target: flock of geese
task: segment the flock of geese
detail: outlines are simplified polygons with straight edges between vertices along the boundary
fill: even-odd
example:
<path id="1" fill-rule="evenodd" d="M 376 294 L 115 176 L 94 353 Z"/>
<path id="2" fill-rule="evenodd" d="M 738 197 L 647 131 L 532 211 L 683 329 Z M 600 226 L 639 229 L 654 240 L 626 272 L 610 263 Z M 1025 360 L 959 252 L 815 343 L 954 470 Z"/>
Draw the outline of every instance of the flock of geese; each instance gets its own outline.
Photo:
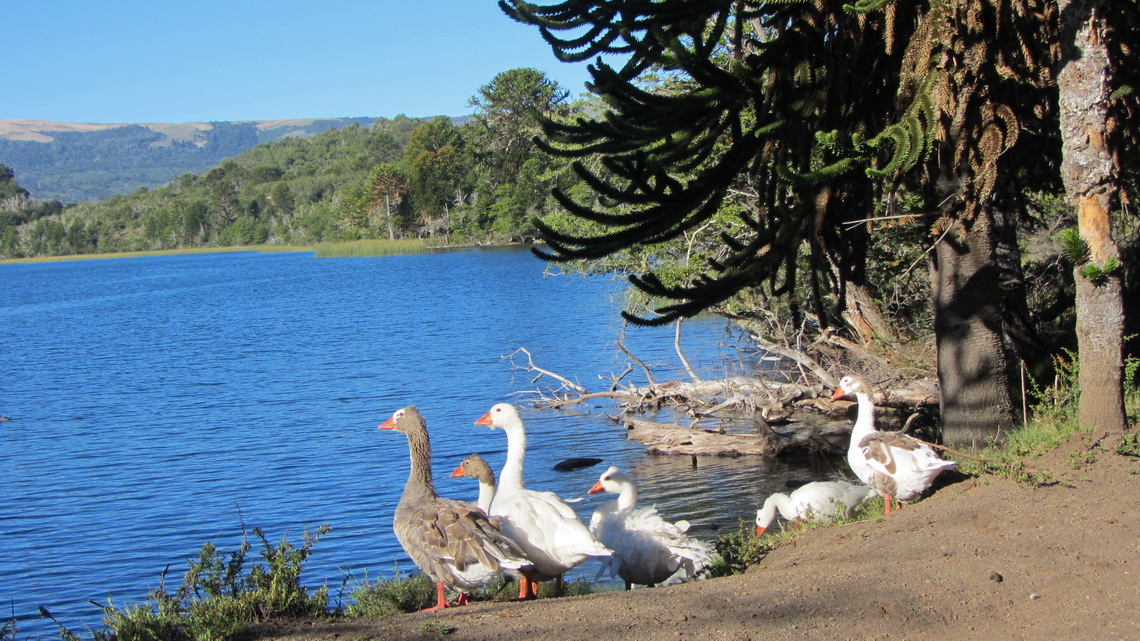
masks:
<path id="1" fill-rule="evenodd" d="M 406 435 L 412 460 L 408 480 L 393 517 L 393 528 L 399 542 L 413 562 L 436 583 L 437 599 L 430 611 L 448 607 L 446 588 L 459 592 L 455 605 L 467 605 L 471 591 L 507 572 L 519 578 L 519 599 L 536 599 L 538 582 L 555 580 L 555 595 L 561 595 L 563 574 L 594 556 L 602 561 L 599 577 L 607 572 L 624 580 L 627 591 L 634 584 L 652 586 L 696 579 L 717 558 L 712 545 L 689 536 L 687 521 L 668 522 L 652 507 L 637 507 L 638 492 L 632 480 L 616 467 L 609 467 L 587 493 L 616 493 L 617 498 L 597 507 L 587 527 L 568 504 L 553 493 L 528 489 L 522 479 L 527 439 L 524 424 L 514 405 L 497 403 L 474 424 L 503 430 L 507 438 L 507 458 L 497 482 L 492 469 L 478 454 L 471 454 L 450 476 L 475 478 L 479 485 L 477 503 L 446 499 L 435 494 L 431 466 L 431 450 L 426 423 L 414 405 L 400 409 L 378 427 Z M 893 501 L 910 502 L 923 493 L 941 471 L 956 464 L 941 459 L 927 444 L 902 433 L 876 431 L 871 386 L 858 376 L 844 376 L 832 399 L 855 395 L 858 412 L 847 457 L 853 472 L 865 485 L 837 481 L 807 483 L 789 494 L 775 494 L 767 498 L 756 517 L 757 537 L 772 523 L 777 510 L 787 520 L 830 516 L 847 512 L 872 496 L 883 495 L 887 514 L 891 512 Z"/>

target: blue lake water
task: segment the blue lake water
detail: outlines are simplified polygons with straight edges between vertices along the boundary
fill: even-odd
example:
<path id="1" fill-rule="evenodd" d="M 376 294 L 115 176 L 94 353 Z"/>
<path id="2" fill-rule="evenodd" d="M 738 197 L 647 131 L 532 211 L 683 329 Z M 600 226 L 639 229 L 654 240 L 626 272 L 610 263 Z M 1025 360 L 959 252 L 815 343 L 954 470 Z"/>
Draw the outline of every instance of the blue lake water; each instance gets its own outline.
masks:
<path id="1" fill-rule="evenodd" d="M 88 602 L 139 603 L 169 565 L 168 586 L 174 587 L 204 541 L 213 541 L 224 554 L 238 547 L 242 524 L 261 527 L 271 541 L 286 535 L 297 545 L 306 526 L 332 525 L 306 565 L 305 584 L 312 589 L 328 582 L 334 601 L 343 583 L 412 569 L 391 532 L 391 518 L 408 471 L 406 439 L 375 428 L 396 409 L 415 403 L 429 422 L 438 492 L 449 497 L 474 500 L 474 482 L 446 477 L 467 454 L 478 450 L 497 471 L 506 456 L 503 433 L 472 425 L 491 405 L 536 387 L 529 374 L 516 371 L 501 356 L 526 346 L 541 367 L 575 378 L 594 391 L 609 386 L 597 376 L 622 372 L 627 362 L 612 343 L 619 337 L 622 282 L 543 274 L 543 264 L 523 250 L 488 250 L 377 258 L 316 259 L 311 253 L 235 253 L 0 265 L 0 413 L 13 419 L 0 425 L 0 621 L 16 616 L 20 635 L 54 635 L 55 627 L 37 616 L 42 605 L 72 629 L 100 628 L 100 612 Z M 826 461 L 811 464 L 736 458 L 651 457 L 600 412 L 524 409 L 528 430 L 527 483 L 569 497 L 582 497 L 608 464 L 633 472 L 645 503 L 654 503 L 671 519 L 689 518 L 695 533 L 710 539 L 736 528 L 771 491 L 782 491 L 785 479 L 837 474 Z M 712 317 L 687 321 L 681 343 L 693 365 L 707 372 L 742 368 L 723 321 Z M 663 379 L 685 377 L 673 348 L 673 328 L 628 329 L 625 344 Z M 603 465 L 568 473 L 552 472 L 552 465 L 573 455 L 605 458 Z M 585 521 L 604 496 L 596 496 L 576 504 Z M 578 574 L 591 579 L 597 567 L 587 564 Z"/>

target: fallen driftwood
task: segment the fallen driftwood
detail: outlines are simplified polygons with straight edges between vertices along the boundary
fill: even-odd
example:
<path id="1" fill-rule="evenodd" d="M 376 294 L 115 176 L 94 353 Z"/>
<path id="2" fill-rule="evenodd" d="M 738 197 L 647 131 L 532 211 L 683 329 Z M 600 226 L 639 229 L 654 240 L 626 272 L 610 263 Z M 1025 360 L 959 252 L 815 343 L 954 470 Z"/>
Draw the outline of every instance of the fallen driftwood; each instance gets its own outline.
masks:
<path id="1" fill-rule="evenodd" d="M 852 424 L 846 421 L 834 421 L 816 424 L 796 424 L 775 429 L 758 424 L 756 434 L 737 434 L 727 433 L 722 429 L 705 429 L 666 424 L 627 417 L 621 420 L 628 431 L 628 437 L 645 445 L 650 454 L 679 455 L 746 456 L 750 455 L 775 456 L 790 450 L 835 453 L 845 451 Z"/>
<path id="2" fill-rule="evenodd" d="M 797 382 L 784 382 L 755 377 L 733 376 L 711 381 L 697 376 L 679 349 L 679 323 L 674 345 L 691 380 L 656 382 L 649 368 L 626 349 L 619 339 L 614 346 L 644 370 L 648 385 L 637 386 L 621 381 L 635 368 L 630 364 L 622 374 L 610 376 L 608 390 L 593 392 L 580 383 L 535 365 L 531 352 L 522 347 L 502 358 L 512 361 L 513 369 L 531 373 L 533 385 L 545 378 L 558 383 L 528 392 L 535 407 L 559 409 L 581 404 L 614 407 L 620 412 L 612 419 L 625 425 L 631 439 L 644 443 L 650 453 L 672 455 L 773 456 L 790 451 L 839 453 L 846 450 L 852 423 L 846 414 L 851 402 L 830 400 L 836 377 L 805 356 L 788 349 L 765 345 L 766 351 L 795 359 L 800 369 L 810 371 Z M 880 391 L 876 402 L 883 429 L 891 429 L 912 413 L 926 411 L 938 405 L 938 388 L 930 381 L 915 380 L 903 386 L 896 384 Z M 689 416 L 693 421 L 687 426 L 659 423 L 636 418 L 632 415 L 667 407 L 679 418 Z M 694 426 L 702 419 L 711 417 L 755 426 L 755 433 L 728 433 L 723 428 L 703 429 Z M 789 421 L 791 414 L 813 414 L 813 420 Z M 828 422 L 825 417 L 846 418 Z M 518 363 L 525 354 L 526 364 Z M 814 377 L 814 384 L 805 381 Z"/>
<path id="3" fill-rule="evenodd" d="M 558 381 L 557 385 L 529 392 L 536 407 L 558 409 L 599 401 L 611 401 L 626 413 L 635 413 L 667 407 L 679 408 L 694 417 L 707 416 L 730 409 L 734 412 L 745 410 L 762 412 L 766 415 L 780 412 L 786 404 L 798 400 L 817 397 L 831 391 L 821 384 L 813 385 L 773 381 L 750 377 L 734 376 L 716 380 L 669 381 L 656 383 L 644 365 L 649 384 L 641 386 L 620 383 L 620 377 L 615 377 L 608 390 L 591 391 L 581 384 L 556 373 L 537 366 L 528 350 L 520 347 L 514 352 L 503 357 L 513 362 L 523 354 L 526 359 L 526 365 L 514 364 L 514 368 L 533 374 L 532 384 L 546 377 Z M 635 360 L 631 354 L 623 352 Z"/>

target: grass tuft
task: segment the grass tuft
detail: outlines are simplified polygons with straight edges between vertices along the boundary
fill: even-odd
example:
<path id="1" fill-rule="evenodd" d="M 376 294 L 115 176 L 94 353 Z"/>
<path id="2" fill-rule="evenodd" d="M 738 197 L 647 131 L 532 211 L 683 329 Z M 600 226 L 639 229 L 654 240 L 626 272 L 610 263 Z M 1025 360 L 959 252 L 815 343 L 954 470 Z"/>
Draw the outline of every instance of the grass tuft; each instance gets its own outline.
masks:
<path id="1" fill-rule="evenodd" d="M 346 616 L 371 617 L 419 611 L 434 605 L 436 600 L 436 589 L 430 578 L 421 573 L 407 574 L 401 573 L 397 564 L 394 568 L 394 577 L 390 579 L 365 580 L 349 593 L 350 602 L 345 609 Z M 517 581 L 505 575 L 471 592 L 470 596 L 471 602 L 509 601 L 517 598 L 518 588 Z M 564 585 L 563 596 L 581 596 L 595 593 L 600 589 L 585 579 L 576 579 Z M 538 598 L 554 598 L 554 581 L 539 583 Z"/>

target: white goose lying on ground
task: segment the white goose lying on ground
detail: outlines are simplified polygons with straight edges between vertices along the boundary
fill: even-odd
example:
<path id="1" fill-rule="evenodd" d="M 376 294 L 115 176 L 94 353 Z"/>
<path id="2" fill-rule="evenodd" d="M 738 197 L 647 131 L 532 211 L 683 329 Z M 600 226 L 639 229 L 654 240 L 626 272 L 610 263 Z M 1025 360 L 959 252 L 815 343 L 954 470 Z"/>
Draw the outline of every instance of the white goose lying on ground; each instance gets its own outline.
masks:
<path id="1" fill-rule="evenodd" d="M 592 494 L 606 492 L 618 494 L 618 499 L 601 504 L 592 515 L 590 526 L 591 532 L 615 553 L 608 559 L 603 559 L 603 566 L 596 576 L 601 576 L 605 570 L 623 579 L 627 591 L 634 584 L 651 586 L 663 583 L 675 583 L 694 578 L 713 561 L 715 554 L 712 545 L 686 535 L 689 525 L 685 520 L 670 524 L 660 516 L 654 507 L 636 508 L 638 493 L 633 481 L 616 467 L 609 467 L 588 493 Z"/>
<path id="2" fill-rule="evenodd" d="M 393 518 L 393 528 L 398 540 L 408 555 L 437 585 L 437 603 L 426 610 L 438 610 L 447 607 L 444 586 L 461 591 L 457 605 L 467 605 L 468 591 L 493 579 L 506 570 L 521 570 L 530 564 L 515 543 L 502 533 L 500 520 L 489 516 L 476 505 L 438 497 L 435 492 L 431 472 L 431 449 L 425 422 L 414 405 L 398 410 L 378 428 L 403 432 L 408 440 L 411 458 L 409 477 Z"/>
<path id="3" fill-rule="evenodd" d="M 866 485 L 855 485 L 841 481 L 818 481 L 804 484 L 789 494 L 775 493 L 769 496 L 765 501 L 762 508 L 758 509 L 756 519 L 756 536 L 761 536 L 774 519 L 777 509 L 784 519 L 789 520 L 813 518 L 824 518 L 848 513 L 874 493 L 873 489 Z"/>
<path id="4" fill-rule="evenodd" d="M 474 424 L 503 429 L 508 441 L 507 459 L 499 476 L 499 484 L 491 505 L 491 514 L 503 518 L 503 532 L 517 542 L 534 567 L 520 583 L 520 598 L 530 599 L 537 596 L 537 581 L 557 579 L 555 591 L 558 596 L 562 594 L 562 574 L 593 556 L 609 556 L 612 552 L 600 543 L 580 521 L 573 509 L 552 492 L 541 492 L 525 488 L 522 475 L 526 446 L 525 427 L 516 409 L 506 402 L 495 405 Z"/>
<path id="5" fill-rule="evenodd" d="M 853 427 L 847 459 L 856 476 L 884 497 L 885 513 L 892 512 L 892 499 L 907 503 L 917 498 L 926 490 L 941 471 L 956 466 L 956 462 L 942 460 L 929 445 L 910 436 L 897 432 L 882 432 L 875 430 L 874 405 L 869 384 L 860 377 L 849 375 L 842 378 L 832 397 L 836 400 L 853 394 L 858 402 L 857 419 Z"/>

